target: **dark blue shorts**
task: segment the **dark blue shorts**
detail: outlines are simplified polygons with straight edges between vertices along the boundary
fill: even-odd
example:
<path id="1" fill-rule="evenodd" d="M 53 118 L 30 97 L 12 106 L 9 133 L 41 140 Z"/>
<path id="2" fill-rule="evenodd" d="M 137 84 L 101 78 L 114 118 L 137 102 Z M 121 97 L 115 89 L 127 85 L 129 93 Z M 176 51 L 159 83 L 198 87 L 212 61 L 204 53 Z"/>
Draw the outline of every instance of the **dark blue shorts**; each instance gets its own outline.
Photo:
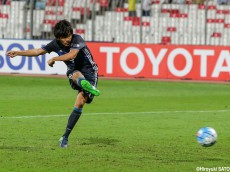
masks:
<path id="1" fill-rule="evenodd" d="M 98 75 L 97 71 L 91 70 L 93 71 L 88 70 L 83 71 L 75 70 L 68 70 L 67 73 L 67 77 L 69 78 L 69 82 L 72 89 L 77 90 L 79 91 L 77 92 L 83 92 L 88 95 L 89 98 L 88 99 L 86 103 L 91 103 L 94 97 L 95 96 L 88 92 L 87 92 L 77 85 L 76 85 L 72 79 L 72 77 L 74 73 L 79 71 L 80 72 L 81 72 L 87 81 L 91 83 L 90 84 L 96 87 L 97 87 L 98 79 Z"/>

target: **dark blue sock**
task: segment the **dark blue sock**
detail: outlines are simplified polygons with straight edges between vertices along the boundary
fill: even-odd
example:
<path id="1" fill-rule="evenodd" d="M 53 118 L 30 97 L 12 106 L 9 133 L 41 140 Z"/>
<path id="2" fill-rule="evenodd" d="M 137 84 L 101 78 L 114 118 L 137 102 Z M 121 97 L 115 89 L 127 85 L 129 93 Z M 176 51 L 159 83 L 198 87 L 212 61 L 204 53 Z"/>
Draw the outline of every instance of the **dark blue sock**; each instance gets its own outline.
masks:
<path id="1" fill-rule="evenodd" d="M 65 133 L 64 132 L 63 136 L 68 138 L 69 135 L 77 122 L 81 115 L 82 111 L 83 110 L 75 107 L 74 108 L 72 112 L 69 117 Z"/>

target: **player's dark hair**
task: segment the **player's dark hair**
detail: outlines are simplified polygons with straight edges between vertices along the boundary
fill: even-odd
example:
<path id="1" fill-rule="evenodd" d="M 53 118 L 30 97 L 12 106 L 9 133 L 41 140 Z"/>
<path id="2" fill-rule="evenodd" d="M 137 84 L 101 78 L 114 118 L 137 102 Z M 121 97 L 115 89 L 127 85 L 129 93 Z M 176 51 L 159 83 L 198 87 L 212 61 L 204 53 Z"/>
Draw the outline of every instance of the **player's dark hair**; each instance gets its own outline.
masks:
<path id="1" fill-rule="evenodd" d="M 72 26 L 70 22 L 66 20 L 62 20 L 57 23 L 56 24 L 54 28 L 54 34 L 55 38 L 59 39 L 62 38 L 66 38 L 71 35 L 73 34 L 73 30 Z"/>

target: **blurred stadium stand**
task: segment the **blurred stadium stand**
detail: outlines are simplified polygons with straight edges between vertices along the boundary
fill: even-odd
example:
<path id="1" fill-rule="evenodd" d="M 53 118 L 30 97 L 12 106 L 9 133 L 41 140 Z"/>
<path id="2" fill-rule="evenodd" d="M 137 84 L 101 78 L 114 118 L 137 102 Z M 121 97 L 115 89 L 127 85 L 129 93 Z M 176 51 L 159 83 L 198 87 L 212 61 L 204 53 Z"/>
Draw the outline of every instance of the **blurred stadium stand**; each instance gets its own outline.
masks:
<path id="1" fill-rule="evenodd" d="M 142 16 L 142 9 L 143 5 L 140 0 L 136 0 L 136 16 L 129 16 L 129 0 L 39 0 L 8 0 L 6 1 L 1 1 L 0 10 L 0 38 L 23 39 L 49 39 L 53 38 L 52 31 L 55 24 L 58 20 L 66 19 L 72 22 L 74 28 L 74 32 L 81 35 L 87 41 L 98 41 L 124 43 L 173 44 L 188 45 L 230 45 L 230 0 L 208 0 L 204 1 L 180 0 L 152 0 L 151 4 L 150 16 Z"/>

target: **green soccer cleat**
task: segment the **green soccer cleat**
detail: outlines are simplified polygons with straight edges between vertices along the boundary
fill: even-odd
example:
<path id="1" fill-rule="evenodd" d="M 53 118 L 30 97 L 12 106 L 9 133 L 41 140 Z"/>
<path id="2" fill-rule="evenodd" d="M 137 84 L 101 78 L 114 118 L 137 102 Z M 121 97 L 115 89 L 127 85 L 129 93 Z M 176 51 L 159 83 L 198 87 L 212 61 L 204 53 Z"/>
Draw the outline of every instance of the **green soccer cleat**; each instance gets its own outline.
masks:
<path id="1" fill-rule="evenodd" d="M 81 83 L 82 88 L 86 91 L 94 95 L 95 96 L 99 96 L 100 95 L 100 91 L 95 87 L 90 84 L 87 80 L 82 80 Z"/>

